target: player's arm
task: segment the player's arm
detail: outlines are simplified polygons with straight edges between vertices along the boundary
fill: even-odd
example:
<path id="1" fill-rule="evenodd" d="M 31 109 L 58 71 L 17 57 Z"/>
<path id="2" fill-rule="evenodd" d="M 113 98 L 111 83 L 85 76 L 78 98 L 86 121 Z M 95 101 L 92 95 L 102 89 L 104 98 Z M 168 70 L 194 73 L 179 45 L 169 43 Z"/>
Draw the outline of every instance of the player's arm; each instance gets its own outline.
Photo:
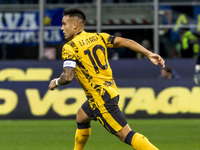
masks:
<path id="1" fill-rule="evenodd" d="M 73 48 L 68 44 L 65 44 L 63 47 L 62 51 L 63 65 L 63 71 L 60 77 L 58 78 L 56 78 L 52 80 L 51 81 L 49 85 L 49 89 L 52 90 L 54 90 L 56 87 L 66 85 L 70 83 L 73 79 L 75 74 L 76 63 L 76 59 Z"/>
<path id="2" fill-rule="evenodd" d="M 163 68 L 164 66 L 165 68 L 165 62 L 161 56 L 157 54 L 153 53 L 142 46 L 138 43 L 132 40 L 125 38 L 120 37 L 116 37 L 114 41 L 114 48 L 118 48 L 125 47 L 130 49 L 136 52 L 140 53 L 149 58 L 152 63 L 156 65 L 161 64 Z"/>
<path id="3" fill-rule="evenodd" d="M 52 80 L 51 81 L 49 85 L 49 89 L 52 90 L 54 90 L 56 87 L 66 85 L 68 84 L 73 80 L 75 72 L 75 68 L 65 67 L 67 68 L 63 68 L 63 72 L 59 78 L 56 78 Z"/>

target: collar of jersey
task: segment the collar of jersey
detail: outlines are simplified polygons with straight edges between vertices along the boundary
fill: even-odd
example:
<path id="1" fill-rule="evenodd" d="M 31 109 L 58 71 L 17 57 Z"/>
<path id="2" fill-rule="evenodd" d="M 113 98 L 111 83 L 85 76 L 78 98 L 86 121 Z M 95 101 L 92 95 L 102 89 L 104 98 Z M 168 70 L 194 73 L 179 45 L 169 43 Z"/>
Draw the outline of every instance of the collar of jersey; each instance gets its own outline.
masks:
<path id="1" fill-rule="evenodd" d="M 81 33 L 85 31 L 81 31 L 77 33 L 76 36 L 81 34 Z"/>

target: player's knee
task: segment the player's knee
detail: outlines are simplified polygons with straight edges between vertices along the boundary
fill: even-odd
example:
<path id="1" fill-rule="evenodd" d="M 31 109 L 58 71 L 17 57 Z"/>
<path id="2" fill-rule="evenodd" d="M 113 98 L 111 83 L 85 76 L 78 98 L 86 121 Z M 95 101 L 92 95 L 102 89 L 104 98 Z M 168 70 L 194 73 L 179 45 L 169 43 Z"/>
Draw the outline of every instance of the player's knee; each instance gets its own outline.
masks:
<path id="1" fill-rule="evenodd" d="M 83 110 L 82 108 L 79 108 L 76 116 L 76 121 L 79 123 L 85 123 L 90 122 L 90 119 L 87 115 Z"/>
<path id="2" fill-rule="evenodd" d="M 82 123 L 81 116 L 81 108 L 79 108 L 77 112 L 76 119 L 76 120 L 78 123 Z"/>
<path id="3" fill-rule="evenodd" d="M 125 137 L 120 135 L 117 135 L 116 133 L 116 135 L 120 141 L 121 140 L 123 143 L 125 141 Z"/>
<path id="4" fill-rule="evenodd" d="M 127 125 L 123 127 L 120 131 L 116 133 L 116 135 L 121 141 L 125 142 L 125 140 L 129 132 L 132 131 L 128 124 Z"/>

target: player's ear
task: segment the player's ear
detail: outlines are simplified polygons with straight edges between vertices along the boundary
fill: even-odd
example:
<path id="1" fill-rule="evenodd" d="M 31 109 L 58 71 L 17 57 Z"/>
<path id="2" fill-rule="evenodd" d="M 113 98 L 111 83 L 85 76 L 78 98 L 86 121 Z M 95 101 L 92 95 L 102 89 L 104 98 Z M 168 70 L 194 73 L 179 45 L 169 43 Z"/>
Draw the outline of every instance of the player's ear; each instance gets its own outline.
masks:
<path id="1" fill-rule="evenodd" d="M 76 29 L 78 25 L 78 23 L 79 22 L 75 21 L 73 23 L 73 29 Z"/>

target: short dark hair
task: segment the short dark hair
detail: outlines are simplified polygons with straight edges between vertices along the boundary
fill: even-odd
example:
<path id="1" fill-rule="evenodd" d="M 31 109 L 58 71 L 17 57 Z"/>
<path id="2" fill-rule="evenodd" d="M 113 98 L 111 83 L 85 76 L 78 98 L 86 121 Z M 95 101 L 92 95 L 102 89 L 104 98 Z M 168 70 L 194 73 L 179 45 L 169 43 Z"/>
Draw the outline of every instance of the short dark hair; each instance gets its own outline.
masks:
<path id="1" fill-rule="evenodd" d="M 63 16 L 69 15 L 69 17 L 75 17 L 75 16 L 83 20 L 84 25 L 86 21 L 86 16 L 85 15 L 81 10 L 77 9 L 68 9 L 70 10 L 66 10 L 63 12 Z"/>
<path id="2" fill-rule="evenodd" d="M 163 68 L 162 69 L 169 73 L 172 73 L 172 71 L 171 67 L 167 66 Z"/>

